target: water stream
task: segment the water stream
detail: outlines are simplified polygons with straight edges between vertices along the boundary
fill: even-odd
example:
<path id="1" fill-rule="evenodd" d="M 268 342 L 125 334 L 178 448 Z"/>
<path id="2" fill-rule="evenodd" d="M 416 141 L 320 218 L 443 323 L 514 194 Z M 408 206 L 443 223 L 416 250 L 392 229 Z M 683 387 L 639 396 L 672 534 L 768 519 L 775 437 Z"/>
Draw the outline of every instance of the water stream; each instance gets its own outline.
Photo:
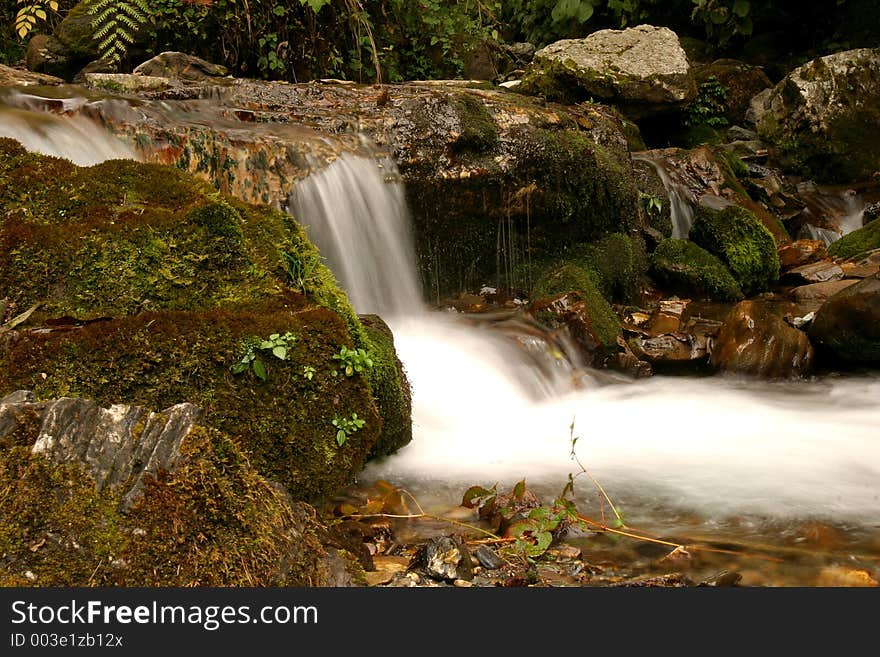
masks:
<path id="1" fill-rule="evenodd" d="M 291 206 L 348 292 L 358 312 L 380 312 L 391 327 L 413 390 L 413 442 L 396 454 L 368 465 L 361 478 L 364 485 L 381 478 L 413 491 L 427 508 L 454 507 L 468 484 L 509 485 L 525 476 L 541 495 L 556 495 L 575 466 L 569 457 L 572 422 L 579 456 L 631 521 L 659 532 L 687 526 L 688 531 L 728 537 L 745 535 L 770 542 L 806 523 L 818 520 L 848 534 L 845 544 L 876 560 L 880 550 L 880 377 L 835 377 L 800 383 L 762 383 L 732 378 L 655 378 L 635 382 L 605 381 L 585 372 L 575 358 L 538 332 L 499 330 L 497 323 L 469 321 L 453 313 L 430 311 L 422 304 L 407 211 L 393 161 L 344 155 L 325 169 L 299 182 L 291 193 Z M 11 109 L 0 112 L 0 133 L 21 140 L 27 148 L 89 164 L 110 157 L 133 157 L 129 148 L 85 120 L 47 116 L 44 123 L 24 120 Z M 580 494 L 585 506 L 596 505 L 595 489 L 583 484 Z M 679 220 L 678 236 L 686 235 L 685 220 Z"/>

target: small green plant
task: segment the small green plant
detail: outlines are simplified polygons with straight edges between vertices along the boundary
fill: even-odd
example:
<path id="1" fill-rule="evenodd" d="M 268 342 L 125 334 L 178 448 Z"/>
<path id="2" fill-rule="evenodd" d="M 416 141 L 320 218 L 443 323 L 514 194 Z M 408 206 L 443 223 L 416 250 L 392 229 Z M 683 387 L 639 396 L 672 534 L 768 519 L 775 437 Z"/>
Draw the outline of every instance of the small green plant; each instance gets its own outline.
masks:
<path id="1" fill-rule="evenodd" d="M 253 335 L 244 339 L 242 343 L 242 354 L 239 361 L 230 368 L 234 374 L 241 374 L 250 369 L 259 380 L 266 381 L 269 377 L 264 361 L 259 357 L 259 352 L 268 352 L 273 357 L 279 360 L 287 360 L 290 348 L 297 338 L 290 331 L 283 334 L 271 334 L 267 340 Z"/>
<path id="2" fill-rule="evenodd" d="M 46 21 L 48 17 L 47 10 L 54 12 L 58 12 L 59 8 L 59 3 L 55 0 L 17 0 L 18 5 L 20 5 L 15 17 L 15 24 L 14 28 L 19 38 L 24 39 L 36 26 L 38 21 Z"/>
<path id="3" fill-rule="evenodd" d="M 663 204 L 663 200 L 656 196 L 639 191 L 639 200 L 644 211 L 650 216 L 654 216 L 658 215 L 662 212 Z"/>
<path id="4" fill-rule="evenodd" d="M 88 6 L 88 12 L 92 19 L 92 26 L 94 30 L 94 37 L 98 42 L 100 58 L 110 62 L 119 62 L 126 53 L 130 45 L 134 42 L 137 35 L 149 21 L 152 11 L 147 0 L 92 0 Z"/>
<path id="5" fill-rule="evenodd" d="M 337 415 L 333 418 L 332 425 L 337 428 L 336 437 L 337 444 L 341 447 L 348 439 L 351 435 L 355 433 L 365 425 L 365 420 L 358 418 L 357 413 L 352 413 L 351 417 L 347 418 Z"/>
<path id="6" fill-rule="evenodd" d="M 307 292 L 309 285 L 313 280 L 317 268 L 321 261 L 320 256 L 316 253 L 293 253 L 285 251 L 281 251 L 281 255 L 284 267 L 293 286 L 297 289 L 303 292 Z"/>
<path id="7" fill-rule="evenodd" d="M 727 95 L 727 88 L 719 82 L 715 76 L 711 76 L 699 87 L 697 96 L 685 109 L 684 121 L 685 126 L 707 125 L 711 127 L 726 126 L 728 122 L 724 115 Z"/>
<path id="8" fill-rule="evenodd" d="M 304 378 L 310 381 L 312 380 L 317 370 L 312 366 L 306 364 L 302 369 Z"/>
<path id="9" fill-rule="evenodd" d="M 333 359 L 341 362 L 343 371 L 346 377 L 350 377 L 357 373 L 368 371 L 373 367 L 373 361 L 363 348 L 352 349 L 342 346 L 339 353 L 334 355 Z M 335 369 L 333 373 L 335 377 L 338 373 Z"/>

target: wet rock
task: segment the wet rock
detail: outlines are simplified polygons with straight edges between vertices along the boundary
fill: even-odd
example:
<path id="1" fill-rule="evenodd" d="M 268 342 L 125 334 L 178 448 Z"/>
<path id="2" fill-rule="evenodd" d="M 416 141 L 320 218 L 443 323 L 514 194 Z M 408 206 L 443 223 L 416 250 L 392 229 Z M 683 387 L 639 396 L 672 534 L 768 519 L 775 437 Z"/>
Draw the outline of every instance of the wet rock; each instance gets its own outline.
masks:
<path id="1" fill-rule="evenodd" d="M 51 35 L 38 34 L 31 37 L 28 43 L 25 60 L 28 69 L 36 74 L 44 74 L 62 79 L 67 75 L 71 75 L 69 57 L 60 41 Z"/>
<path id="2" fill-rule="evenodd" d="M 876 201 L 867 205 L 863 212 L 864 222 L 867 223 L 872 221 L 875 219 L 880 218 L 880 201 Z"/>
<path id="3" fill-rule="evenodd" d="M 854 278 L 856 279 L 867 278 L 880 272 L 880 248 L 855 257 L 848 261 L 840 263 L 846 278 Z"/>
<path id="4" fill-rule="evenodd" d="M 652 313 L 645 327 L 650 332 L 655 335 L 670 333 L 675 333 L 679 331 L 682 315 L 689 304 L 689 300 L 666 299 L 661 301 Z"/>
<path id="5" fill-rule="evenodd" d="M 113 93 L 133 95 L 139 93 L 163 91 L 170 88 L 173 84 L 170 78 L 118 73 L 95 73 L 89 72 L 83 74 L 86 84 L 91 88 Z"/>
<path id="6" fill-rule="evenodd" d="M 473 580 L 471 557 L 467 548 L 460 539 L 448 537 L 436 537 L 428 540 L 420 549 L 410 566 L 418 565 L 424 568 L 426 574 L 436 580 L 450 582 L 457 580 Z"/>
<path id="7" fill-rule="evenodd" d="M 816 59 L 796 69 L 778 83 L 763 101 L 763 108 L 758 111 L 758 130 L 762 137 L 775 145 L 790 168 L 808 171 L 821 180 L 840 182 L 869 177 L 880 168 L 880 117 L 872 100 L 880 95 L 880 49 L 865 49 L 840 52 Z"/>
<path id="8" fill-rule="evenodd" d="M 734 59 L 718 59 L 709 64 L 697 65 L 693 67 L 693 73 L 695 80 L 698 85 L 705 83 L 711 78 L 715 78 L 727 91 L 724 103 L 725 109 L 724 116 L 732 125 L 743 122 L 751 100 L 758 93 L 774 86 L 762 68 L 750 65 Z"/>
<path id="9" fill-rule="evenodd" d="M 332 587 L 357 587 L 369 585 L 369 579 L 363 568 L 351 554 L 334 548 L 328 548 L 325 556 L 321 561 L 321 565 L 326 574 L 325 586 Z"/>
<path id="10" fill-rule="evenodd" d="M 696 352 L 687 336 L 662 335 L 655 337 L 638 337 L 630 339 L 628 343 L 634 354 L 640 359 L 656 365 L 661 364 L 688 362 L 706 357 L 704 350 L 702 353 Z"/>
<path id="11" fill-rule="evenodd" d="M 474 557 L 476 558 L 482 567 L 488 570 L 496 570 L 501 568 L 505 565 L 505 561 L 498 556 L 492 549 L 484 545 L 477 548 L 474 553 Z"/>
<path id="12" fill-rule="evenodd" d="M 654 587 L 677 588 L 689 587 L 694 585 L 693 581 L 686 576 L 680 573 L 672 573 L 665 575 L 647 575 L 624 580 L 625 581 L 609 584 L 612 587 Z"/>
<path id="13" fill-rule="evenodd" d="M 225 67 L 185 53 L 170 51 L 166 51 L 138 65 L 132 72 L 136 75 L 155 77 L 172 78 L 200 82 L 226 76 L 228 71 Z"/>
<path id="14" fill-rule="evenodd" d="M 64 80 L 60 78 L 52 76 L 14 68 L 0 64 L 0 87 L 29 86 L 37 85 L 46 86 L 54 86 L 63 84 Z"/>
<path id="15" fill-rule="evenodd" d="M 659 244 L 651 258 L 650 273 L 653 279 L 667 291 L 702 299 L 733 301 L 742 299 L 743 293 L 740 286 L 725 266 L 718 258 L 699 246 L 689 241 L 668 239 Z"/>
<path id="16" fill-rule="evenodd" d="M 797 287 L 790 291 L 791 296 L 798 302 L 824 301 L 857 282 L 857 280 L 848 279 L 846 280 L 836 280 Z"/>
<path id="17" fill-rule="evenodd" d="M 582 39 L 567 39 L 550 44 L 537 52 L 523 79 L 522 90 L 562 101 L 583 100 L 591 97 L 614 104 L 630 117 L 638 118 L 676 108 L 694 97 L 696 90 L 687 57 L 675 33 L 667 28 L 642 25 L 624 30 L 600 30 Z"/>
<path id="18" fill-rule="evenodd" d="M 712 366 L 723 371 L 750 375 L 765 378 L 784 378 L 802 376 L 810 371 L 813 361 L 813 349 L 806 334 L 788 325 L 783 319 L 759 302 L 743 301 L 733 308 L 725 319 L 712 350 L 711 357 Z"/>
<path id="19" fill-rule="evenodd" d="M 796 284 L 823 283 L 827 282 L 838 281 L 844 277 L 844 271 L 840 266 L 832 262 L 826 261 L 814 263 L 788 269 L 784 273 L 780 278 L 781 282 L 789 284 Z"/>
<path id="20" fill-rule="evenodd" d="M 738 282 L 744 293 L 751 294 L 765 290 L 778 280 L 780 269 L 776 241 L 768 229 L 748 209 L 732 206 L 719 211 L 703 207 L 698 208 L 689 236 L 691 240 L 720 259 Z"/>
<path id="21" fill-rule="evenodd" d="M 802 316 L 786 315 L 785 314 L 784 319 L 788 324 L 797 329 L 805 330 L 805 327 L 809 326 L 815 318 L 815 312 L 811 311 Z"/>
<path id="22" fill-rule="evenodd" d="M 661 203 L 658 211 L 655 206 L 649 207 L 642 203 L 640 210 L 644 216 L 642 222 L 643 226 L 652 229 L 658 237 L 652 238 L 654 248 L 662 239 L 672 237 L 671 205 L 668 200 L 668 194 L 655 165 L 642 159 L 634 159 L 632 165 L 637 187 L 640 192 L 650 198 L 660 199 Z M 646 239 L 650 239 L 651 234 L 647 233 Z"/>
<path id="23" fill-rule="evenodd" d="M 133 504 L 142 492 L 144 476 L 155 476 L 161 471 L 173 471 L 177 463 L 182 443 L 204 416 L 200 409 L 190 404 L 180 404 L 157 413 L 137 406 L 115 405 L 104 409 L 91 400 L 70 398 L 37 402 L 29 392 L 20 391 L 0 400 L 0 442 L 14 434 L 25 421 L 38 429 L 32 453 L 44 455 L 56 464 L 85 463 L 98 488 L 126 486 L 123 496 L 127 505 Z"/>
<path id="24" fill-rule="evenodd" d="M 778 253 L 781 267 L 783 271 L 794 267 L 798 267 L 816 262 L 823 259 L 827 253 L 825 243 L 821 240 L 798 240 L 779 248 Z"/>
<path id="25" fill-rule="evenodd" d="M 375 556 L 373 559 L 375 571 L 367 571 L 364 575 L 369 586 L 377 586 L 386 584 L 392 581 L 398 573 L 406 573 L 410 560 L 405 557 L 391 556 Z"/>
<path id="26" fill-rule="evenodd" d="M 817 347 L 827 351 L 845 362 L 872 364 L 880 363 L 880 273 L 848 287 L 829 298 L 821 307 L 809 331 L 810 338 Z"/>

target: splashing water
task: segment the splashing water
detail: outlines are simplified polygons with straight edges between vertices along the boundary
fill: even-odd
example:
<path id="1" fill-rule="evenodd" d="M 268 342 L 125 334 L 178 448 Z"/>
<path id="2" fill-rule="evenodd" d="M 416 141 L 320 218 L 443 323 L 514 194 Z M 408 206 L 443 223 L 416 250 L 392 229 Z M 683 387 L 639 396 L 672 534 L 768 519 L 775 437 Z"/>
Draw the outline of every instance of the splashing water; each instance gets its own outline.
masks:
<path id="1" fill-rule="evenodd" d="M 346 285 L 353 284 L 356 309 L 385 308 L 413 390 L 414 440 L 396 454 L 367 466 L 363 479 L 385 478 L 422 493 L 447 495 L 450 502 L 470 483 L 514 482 L 523 476 L 559 489 L 573 467 L 569 457 L 569 425 L 575 417 L 579 455 L 610 493 L 647 505 L 682 506 L 716 517 L 748 512 L 779 518 L 818 517 L 880 523 L 880 412 L 875 402 L 880 389 L 878 379 L 844 379 L 817 383 L 765 384 L 718 377 L 698 380 L 656 378 L 646 381 L 576 390 L 570 383 L 572 367 L 548 377 L 499 334 L 469 327 L 444 314 L 428 313 L 412 301 L 416 284 L 407 232 L 401 242 L 395 229 L 406 218 L 398 186 L 384 183 L 373 162 L 349 158 L 298 184 L 298 213 Z M 390 303 L 397 290 L 402 291 L 405 303 Z"/>

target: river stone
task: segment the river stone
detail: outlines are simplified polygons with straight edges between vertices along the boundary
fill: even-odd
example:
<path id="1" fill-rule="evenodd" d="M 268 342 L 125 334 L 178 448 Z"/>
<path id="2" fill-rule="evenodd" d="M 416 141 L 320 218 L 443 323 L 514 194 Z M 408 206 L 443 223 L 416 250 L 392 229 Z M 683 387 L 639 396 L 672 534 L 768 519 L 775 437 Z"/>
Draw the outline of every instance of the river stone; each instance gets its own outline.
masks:
<path id="1" fill-rule="evenodd" d="M 815 59 L 790 73 L 763 100 L 762 107 L 754 112 L 760 137 L 775 144 L 788 167 L 814 176 L 821 181 L 841 182 L 867 178 L 880 169 L 880 110 L 876 101 L 880 94 L 880 49 L 865 48 L 841 52 Z"/>
<path id="2" fill-rule="evenodd" d="M 490 548 L 484 545 L 477 548 L 474 555 L 482 567 L 488 570 L 496 570 L 504 566 L 505 562 Z"/>
<path id="3" fill-rule="evenodd" d="M 154 77 L 174 78 L 191 81 L 203 81 L 226 76 L 228 71 L 225 67 L 185 53 L 170 51 L 166 51 L 142 63 L 133 70 L 133 74 Z"/>
<path id="4" fill-rule="evenodd" d="M 98 489 L 126 485 L 124 500 L 130 506 L 142 492 L 144 476 L 173 470 L 179 457 L 181 444 L 204 416 L 200 408 L 184 402 L 156 414 L 141 407 L 118 404 L 105 408 L 88 399 L 65 398 L 49 401 L 34 401 L 33 395 L 26 391 L 19 391 L 0 400 L 0 440 L 11 435 L 26 417 L 37 417 L 40 424 L 39 432 L 31 453 L 45 455 L 55 463 L 86 463 Z"/>
<path id="5" fill-rule="evenodd" d="M 557 100 L 581 100 L 590 98 L 615 104 L 629 117 L 638 118 L 678 108 L 695 96 L 696 89 L 687 57 L 675 32 L 667 28 L 648 25 L 640 25 L 622 30 L 600 30 L 582 39 L 566 39 L 555 42 L 538 51 L 526 72 L 520 89 L 529 93 L 538 93 Z"/>
<path id="6" fill-rule="evenodd" d="M 32 36 L 28 42 L 25 60 L 28 69 L 33 72 L 61 78 L 70 73 L 69 57 L 60 41 L 51 35 L 40 34 Z"/>
<path id="7" fill-rule="evenodd" d="M 0 64 L 0 87 L 25 86 L 39 85 L 48 86 L 54 86 L 65 83 L 63 79 L 49 75 L 14 68 Z"/>
<path id="8" fill-rule="evenodd" d="M 733 308 L 726 317 L 712 349 L 711 366 L 723 371 L 750 375 L 765 378 L 784 378 L 802 376 L 809 371 L 813 361 L 813 349 L 806 334 L 790 326 L 765 305 L 752 301 L 743 301 Z"/>
<path id="9" fill-rule="evenodd" d="M 833 280 L 805 285 L 792 289 L 791 294 L 797 302 L 822 300 L 823 301 L 852 285 L 858 282 L 857 280 L 849 279 L 843 280 Z"/>
<path id="10" fill-rule="evenodd" d="M 812 240 L 805 239 L 795 241 L 790 244 L 780 247 L 778 251 L 780 265 L 783 270 L 813 263 L 824 258 L 827 252 L 825 243 L 821 240 Z"/>
<path id="11" fill-rule="evenodd" d="M 827 261 L 822 261 L 788 269 L 781 278 L 782 282 L 820 283 L 841 280 L 844 276 L 844 272 L 840 265 Z"/>
<path id="12" fill-rule="evenodd" d="M 433 579 L 441 581 L 452 582 L 456 580 L 465 580 L 469 581 L 473 579 L 472 565 L 470 553 L 464 543 L 451 537 L 443 536 L 429 539 L 423 547 L 418 557 L 422 561 L 426 574 Z"/>
<path id="13" fill-rule="evenodd" d="M 866 278 L 832 296 L 821 306 L 809 331 L 810 338 L 818 348 L 825 349 L 841 360 L 853 363 L 880 363 L 880 274 L 876 274 L 870 278 Z"/>

